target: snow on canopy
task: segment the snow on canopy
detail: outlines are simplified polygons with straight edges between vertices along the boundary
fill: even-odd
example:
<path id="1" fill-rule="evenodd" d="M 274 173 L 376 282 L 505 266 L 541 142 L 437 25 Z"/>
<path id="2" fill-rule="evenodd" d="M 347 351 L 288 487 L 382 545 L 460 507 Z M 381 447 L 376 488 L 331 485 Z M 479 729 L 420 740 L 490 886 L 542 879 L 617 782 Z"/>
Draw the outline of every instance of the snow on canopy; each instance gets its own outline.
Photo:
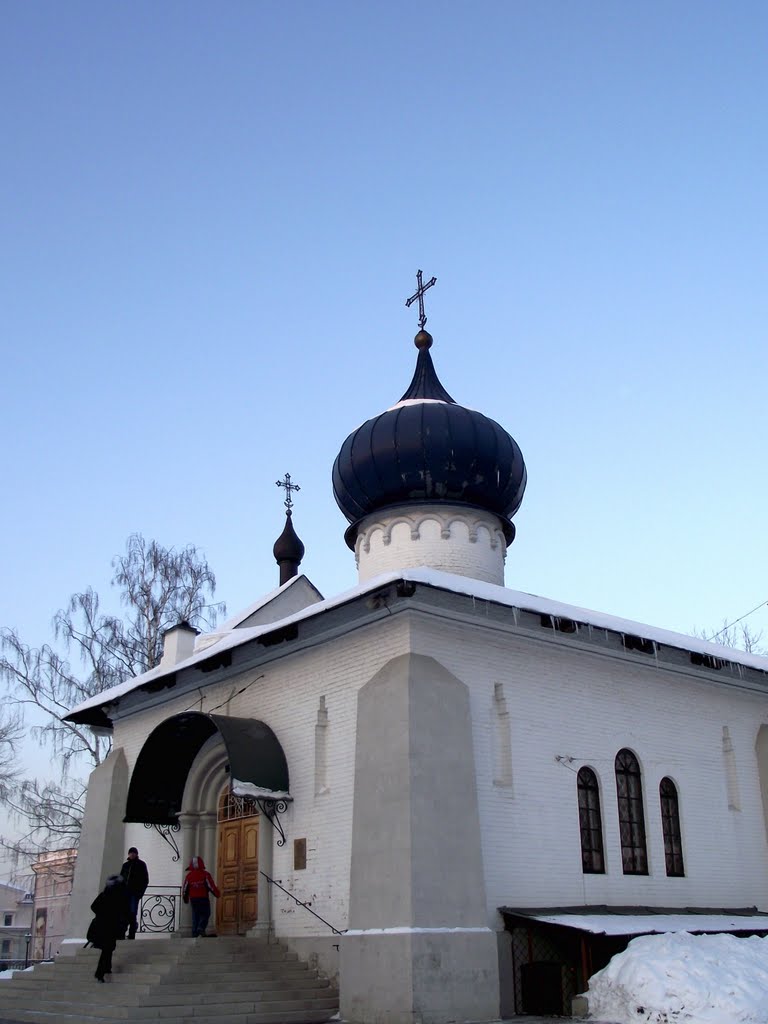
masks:
<path id="1" fill-rule="evenodd" d="M 692 932 L 741 932 L 753 930 L 768 931 L 768 914 L 736 912 L 700 912 L 636 913 L 628 912 L 614 913 L 532 912 L 509 910 L 542 923 L 567 927 L 595 934 L 617 936 L 639 935 L 649 933 Z"/>

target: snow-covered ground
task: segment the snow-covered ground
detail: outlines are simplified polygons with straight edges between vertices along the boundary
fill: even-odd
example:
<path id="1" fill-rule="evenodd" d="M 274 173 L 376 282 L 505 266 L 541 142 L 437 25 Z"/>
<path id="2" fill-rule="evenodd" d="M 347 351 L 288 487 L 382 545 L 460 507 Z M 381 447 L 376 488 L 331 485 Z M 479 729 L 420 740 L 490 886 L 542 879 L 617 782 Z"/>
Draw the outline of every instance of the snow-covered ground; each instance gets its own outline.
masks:
<path id="1" fill-rule="evenodd" d="M 35 967 L 31 966 L 24 969 L 20 968 L 10 969 L 0 972 L 0 980 L 11 980 L 15 972 L 16 973 L 22 973 L 25 971 L 33 971 Z"/>
<path id="2" fill-rule="evenodd" d="M 588 993 L 590 1018 L 615 1024 L 763 1024 L 768 1024 L 768 938 L 753 937 L 741 938 L 726 934 L 696 935 L 680 932 L 634 938 L 624 952 L 613 957 L 609 965 L 590 979 Z"/>

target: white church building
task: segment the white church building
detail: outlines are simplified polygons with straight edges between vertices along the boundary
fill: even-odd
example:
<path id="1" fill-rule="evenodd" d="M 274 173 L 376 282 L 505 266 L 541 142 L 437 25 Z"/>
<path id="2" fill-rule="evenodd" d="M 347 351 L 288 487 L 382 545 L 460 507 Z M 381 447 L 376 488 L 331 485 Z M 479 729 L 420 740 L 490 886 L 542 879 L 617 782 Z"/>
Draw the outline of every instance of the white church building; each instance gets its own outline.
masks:
<path id="1" fill-rule="evenodd" d="M 73 894 L 72 936 L 84 936 L 94 895 L 133 845 L 149 863 L 152 884 L 143 904 L 142 929 L 190 930 L 178 893 L 189 857 L 202 855 L 223 892 L 215 910 L 217 932 L 276 938 L 318 965 L 339 984 L 343 1020 L 394 1024 L 492 1020 L 518 1012 L 569 1012 L 569 1000 L 631 935 L 664 930 L 768 932 L 768 713 L 768 659 L 505 588 L 503 566 L 527 480 L 522 451 L 500 424 L 455 402 L 437 379 L 422 321 L 415 376 L 401 400 L 359 427 L 344 441 L 333 468 L 333 488 L 359 569 L 359 584 L 348 592 L 325 599 L 299 570 L 303 550 L 289 514 L 275 552 L 282 584 L 210 635 L 181 624 L 167 634 L 161 665 L 74 708 L 68 719 L 113 732 L 113 751 L 91 778 Z"/>

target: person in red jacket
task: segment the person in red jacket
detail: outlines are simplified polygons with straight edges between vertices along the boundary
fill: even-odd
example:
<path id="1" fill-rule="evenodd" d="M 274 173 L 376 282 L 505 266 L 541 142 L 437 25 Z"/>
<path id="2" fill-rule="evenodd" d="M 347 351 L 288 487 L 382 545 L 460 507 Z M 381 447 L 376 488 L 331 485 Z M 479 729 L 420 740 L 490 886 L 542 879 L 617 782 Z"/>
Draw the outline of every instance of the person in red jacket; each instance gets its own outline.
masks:
<path id="1" fill-rule="evenodd" d="M 218 898 L 220 893 L 213 878 L 205 868 L 204 860 L 200 857 L 192 857 L 186 875 L 183 888 L 183 899 L 185 903 L 191 903 L 192 915 L 192 937 L 206 936 L 206 930 L 210 916 L 210 905 L 209 892 Z"/>

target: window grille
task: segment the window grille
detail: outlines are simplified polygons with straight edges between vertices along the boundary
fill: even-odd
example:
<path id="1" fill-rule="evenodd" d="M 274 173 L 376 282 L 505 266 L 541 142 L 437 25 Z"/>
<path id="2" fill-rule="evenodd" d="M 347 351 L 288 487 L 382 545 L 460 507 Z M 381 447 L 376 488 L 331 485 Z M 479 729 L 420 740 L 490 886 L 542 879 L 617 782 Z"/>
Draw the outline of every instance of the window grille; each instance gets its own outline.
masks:
<path id="1" fill-rule="evenodd" d="M 678 794 L 674 783 L 670 778 L 666 777 L 661 780 L 659 789 L 660 793 L 661 815 L 665 854 L 666 872 L 667 876 L 684 877 L 684 867 L 680 826 Z"/>
<path id="2" fill-rule="evenodd" d="M 646 836 L 643 807 L 641 774 L 638 760 L 632 752 L 623 748 L 616 756 L 615 767 L 623 874 L 648 875 Z"/>
<path id="3" fill-rule="evenodd" d="M 597 777 L 594 771 L 587 767 L 581 767 L 577 777 L 578 799 L 581 845 L 582 867 L 584 873 L 605 873 L 599 787 Z"/>
<path id="4" fill-rule="evenodd" d="M 238 796 L 226 790 L 219 799 L 217 820 L 220 822 L 234 820 L 253 816 L 259 814 L 259 809 L 256 799 L 246 796 Z"/>

